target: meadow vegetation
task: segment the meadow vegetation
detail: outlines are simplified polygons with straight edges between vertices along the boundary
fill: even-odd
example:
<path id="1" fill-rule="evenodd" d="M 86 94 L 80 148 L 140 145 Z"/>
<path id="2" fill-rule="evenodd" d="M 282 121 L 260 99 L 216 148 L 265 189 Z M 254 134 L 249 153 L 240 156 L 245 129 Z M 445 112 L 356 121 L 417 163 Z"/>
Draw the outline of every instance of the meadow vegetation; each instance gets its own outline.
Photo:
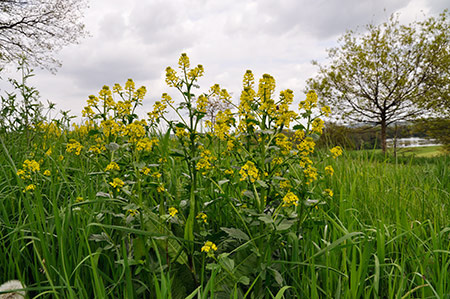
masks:
<path id="1" fill-rule="evenodd" d="M 205 73 L 201 64 L 191 68 L 188 56 L 181 54 L 177 70 L 166 68 L 166 81 L 172 93 L 164 93 L 144 120 L 138 117 L 137 111 L 147 93 L 145 87 L 137 88 L 131 78 L 124 85 L 104 86 L 97 96 L 90 96 L 83 111 L 83 122 L 69 126 L 70 115 L 56 121 L 47 117 L 15 130 L 3 129 L 0 136 L 0 282 L 16 278 L 26 284 L 29 298 L 450 298 L 450 186 L 449 157 L 445 155 L 428 158 L 405 156 L 392 159 L 372 151 L 343 152 L 340 147 L 317 150 L 314 145 L 323 129 L 323 116 L 329 116 L 330 107 L 319 107 L 316 94 L 311 91 L 295 105 L 293 91 L 285 90 L 275 96 L 275 79 L 266 73 L 256 84 L 251 70 L 245 73 L 239 103 L 233 103 L 228 92 L 216 84 L 204 93 L 199 93 L 197 80 Z M 225 102 L 230 109 L 219 110 L 213 120 L 205 120 L 208 103 L 213 100 Z M 170 120 L 168 110 L 179 116 Z"/>

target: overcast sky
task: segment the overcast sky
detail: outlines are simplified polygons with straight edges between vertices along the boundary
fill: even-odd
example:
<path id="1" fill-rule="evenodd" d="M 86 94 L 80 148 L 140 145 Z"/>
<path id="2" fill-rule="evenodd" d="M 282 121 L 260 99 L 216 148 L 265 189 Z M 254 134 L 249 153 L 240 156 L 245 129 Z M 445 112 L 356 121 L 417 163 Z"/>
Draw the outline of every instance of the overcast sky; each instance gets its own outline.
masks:
<path id="1" fill-rule="evenodd" d="M 30 83 L 40 90 L 42 102 L 49 100 L 57 104 L 58 109 L 69 110 L 78 116 L 89 94 L 97 94 L 103 85 L 124 84 L 128 78 L 132 78 L 138 86 L 145 85 L 148 91 L 142 111 L 149 111 L 163 91 L 175 96 L 177 91 L 165 86 L 164 78 L 166 66 L 176 67 L 180 53 L 188 53 L 192 65 L 201 64 L 205 67 L 205 76 L 198 82 L 202 87 L 201 91 L 206 91 L 213 83 L 219 83 L 237 98 L 240 94 L 242 77 L 247 69 L 252 70 L 257 79 L 267 72 L 276 78 L 278 90 L 289 88 L 293 90 L 297 102 L 304 98 L 305 80 L 315 74 L 316 68 L 310 64 L 312 60 L 325 61 L 326 49 L 337 45 L 337 39 L 348 29 L 354 29 L 369 23 L 378 24 L 387 20 L 392 13 L 399 13 L 401 21 L 405 23 L 440 13 L 446 8 L 450 8 L 450 1 L 444 0 L 270 0 L 90 0 L 90 6 L 85 12 L 85 23 L 91 36 L 74 45 L 65 48 L 55 56 L 64 64 L 55 75 L 43 70 L 36 70 L 36 75 Z"/>

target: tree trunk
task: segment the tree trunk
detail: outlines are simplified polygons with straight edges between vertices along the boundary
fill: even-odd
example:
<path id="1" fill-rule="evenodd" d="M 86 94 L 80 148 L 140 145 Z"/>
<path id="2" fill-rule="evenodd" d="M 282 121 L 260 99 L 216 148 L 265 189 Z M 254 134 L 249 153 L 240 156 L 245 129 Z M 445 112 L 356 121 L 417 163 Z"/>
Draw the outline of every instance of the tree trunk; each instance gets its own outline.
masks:
<path id="1" fill-rule="evenodd" d="M 382 150 L 385 155 L 386 152 L 386 128 L 387 130 L 386 120 L 382 119 L 381 124 L 381 144 Z"/>

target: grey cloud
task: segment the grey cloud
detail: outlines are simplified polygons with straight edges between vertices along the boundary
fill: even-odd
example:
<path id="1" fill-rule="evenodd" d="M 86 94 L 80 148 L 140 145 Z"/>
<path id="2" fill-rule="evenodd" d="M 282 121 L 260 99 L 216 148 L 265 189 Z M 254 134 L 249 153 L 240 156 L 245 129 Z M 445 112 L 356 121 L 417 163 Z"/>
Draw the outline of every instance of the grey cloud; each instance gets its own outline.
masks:
<path id="1" fill-rule="evenodd" d="M 286 0 L 280 1 L 261 0 L 253 3 L 253 8 L 250 4 L 246 6 L 241 13 L 229 17 L 227 21 L 231 33 L 242 31 L 246 31 L 268 35 L 297 35 L 303 33 L 308 33 L 319 38 L 329 38 L 343 32 L 348 29 L 354 29 L 355 25 L 364 25 L 370 23 L 375 23 L 388 18 L 390 12 L 397 10 L 405 6 L 410 1 L 406 0 L 394 1 L 387 0 L 377 1 L 363 1 L 343 0 L 325 1 L 327 0 L 311 1 Z"/>

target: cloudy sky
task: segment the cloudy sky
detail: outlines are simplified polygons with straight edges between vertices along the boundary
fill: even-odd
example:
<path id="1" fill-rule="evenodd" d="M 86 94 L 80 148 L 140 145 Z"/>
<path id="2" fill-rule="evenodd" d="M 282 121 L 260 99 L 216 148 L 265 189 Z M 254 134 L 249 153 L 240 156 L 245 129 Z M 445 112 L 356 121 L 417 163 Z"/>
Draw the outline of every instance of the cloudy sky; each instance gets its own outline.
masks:
<path id="1" fill-rule="evenodd" d="M 240 94 L 242 77 L 246 69 L 251 69 L 257 78 L 267 72 L 276 78 L 278 90 L 288 88 L 293 89 L 298 102 L 304 97 L 305 80 L 315 74 L 316 68 L 310 64 L 312 60 L 325 61 L 326 49 L 337 45 L 337 39 L 348 29 L 354 29 L 369 23 L 377 24 L 387 20 L 392 13 L 399 13 L 401 21 L 405 23 L 423 18 L 424 14 L 428 16 L 435 15 L 450 7 L 449 0 L 220 0 L 90 0 L 90 6 L 85 12 L 85 23 L 91 35 L 79 44 L 66 47 L 55 56 L 64 64 L 54 75 L 44 70 L 38 70 L 31 83 L 40 90 L 42 102 L 49 100 L 57 104 L 58 109 L 69 110 L 78 116 L 89 94 L 96 94 L 103 85 L 123 84 L 128 78 L 132 78 L 138 86 L 146 85 L 148 93 L 144 101 L 143 111 L 149 111 L 163 91 L 175 96 L 177 91 L 165 86 L 164 79 L 166 66 L 176 67 L 180 53 L 187 53 L 193 65 L 202 64 L 205 69 L 205 75 L 199 82 L 205 92 L 213 83 L 219 83 L 237 98 Z"/>

